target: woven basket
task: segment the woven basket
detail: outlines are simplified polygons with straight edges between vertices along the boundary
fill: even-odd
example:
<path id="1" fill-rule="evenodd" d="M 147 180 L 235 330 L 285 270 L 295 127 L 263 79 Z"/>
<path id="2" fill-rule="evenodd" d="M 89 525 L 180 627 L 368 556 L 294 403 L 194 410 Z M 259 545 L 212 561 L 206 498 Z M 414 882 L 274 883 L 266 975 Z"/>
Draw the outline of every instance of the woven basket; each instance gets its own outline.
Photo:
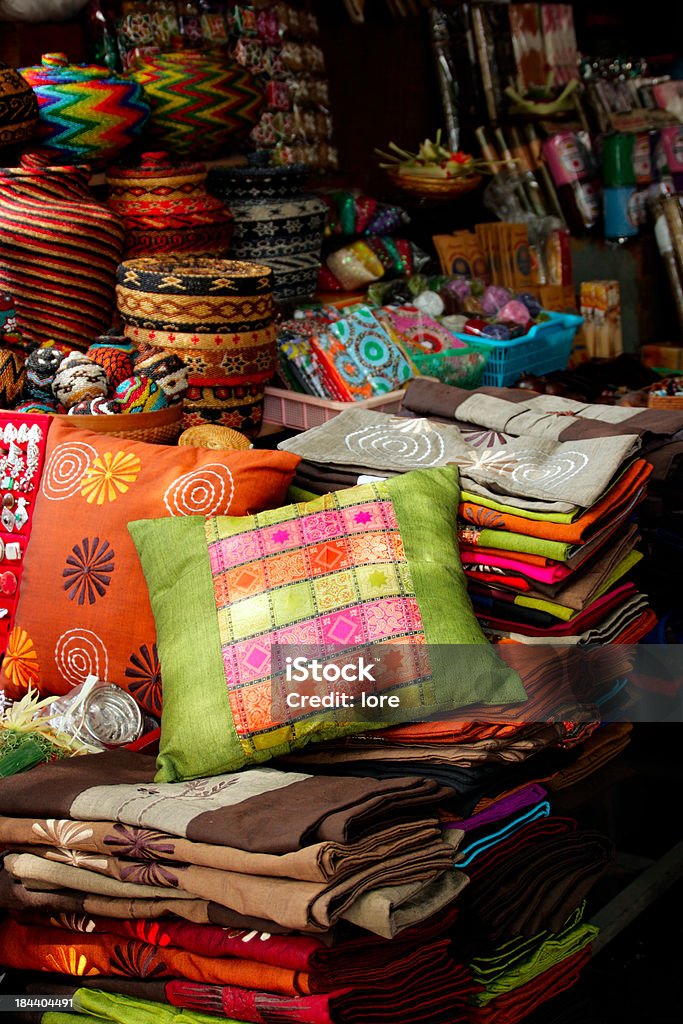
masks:
<path id="1" fill-rule="evenodd" d="M 234 429 L 207 424 L 202 426 L 190 427 L 183 432 L 178 441 L 179 446 L 200 447 L 215 450 L 231 450 L 236 451 L 252 449 L 253 445 L 247 437 Z"/>
<path id="2" fill-rule="evenodd" d="M 67 425 L 131 440 L 141 441 L 157 444 L 175 444 L 182 430 L 183 404 L 177 404 L 154 412 L 135 414 L 122 414 L 93 416 L 85 415 L 74 416 L 60 415 L 56 418 Z"/>
<path id="3" fill-rule="evenodd" d="M 393 183 L 402 190 L 415 196 L 422 198 L 449 200 L 457 198 L 472 191 L 478 187 L 482 179 L 479 174 L 464 175 L 452 178 L 428 178 L 401 174 L 395 169 L 389 169 L 387 172 Z"/>
<path id="4" fill-rule="evenodd" d="M 683 395 L 668 396 L 654 395 L 649 395 L 648 400 L 648 408 L 654 408 L 667 411 L 677 411 L 683 409 Z"/>

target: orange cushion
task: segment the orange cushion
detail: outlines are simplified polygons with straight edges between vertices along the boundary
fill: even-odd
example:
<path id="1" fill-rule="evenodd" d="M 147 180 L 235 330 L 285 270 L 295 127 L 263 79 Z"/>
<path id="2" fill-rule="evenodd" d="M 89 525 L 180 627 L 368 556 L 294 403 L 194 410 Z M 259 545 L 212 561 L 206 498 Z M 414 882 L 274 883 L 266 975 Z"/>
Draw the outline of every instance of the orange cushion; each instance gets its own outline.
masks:
<path id="1" fill-rule="evenodd" d="M 127 525 L 130 521 L 192 515 L 243 515 L 281 506 L 300 458 L 287 452 L 261 450 L 229 451 L 155 445 L 82 430 L 56 421 L 50 429 L 40 490 L 36 498 L 31 539 L 25 556 L 20 597 L 2 668 L 0 684 L 11 698 L 22 695 L 31 684 L 45 694 L 64 693 L 92 673 L 128 689 L 144 709 L 158 715 L 161 709 L 161 690 L 154 621 L 144 577 Z"/>

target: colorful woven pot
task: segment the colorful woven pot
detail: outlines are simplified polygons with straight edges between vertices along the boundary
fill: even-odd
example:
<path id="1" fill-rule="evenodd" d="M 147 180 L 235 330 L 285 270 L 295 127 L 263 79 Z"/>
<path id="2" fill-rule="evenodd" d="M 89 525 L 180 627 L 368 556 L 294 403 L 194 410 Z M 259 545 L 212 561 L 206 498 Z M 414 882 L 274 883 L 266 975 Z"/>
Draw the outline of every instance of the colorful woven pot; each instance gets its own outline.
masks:
<path id="1" fill-rule="evenodd" d="M 0 288 L 15 296 L 19 331 L 34 341 L 43 342 L 51 339 L 87 349 L 92 339 L 110 327 L 113 310 L 116 268 L 120 261 L 124 238 L 124 227 L 113 212 L 93 199 L 88 187 L 89 174 L 86 167 L 34 167 L 26 156 L 20 168 L 0 168 Z"/>
<path id="2" fill-rule="evenodd" d="M 21 398 L 25 379 L 25 354 L 10 348 L 2 347 L 0 351 L 0 409 L 11 409 L 17 400 Z"/>
<path id="3" fill-rule="evenodd" d="M 272 270 L 262 264 L 195 257 L 180 258 L 143 258 L 125 261 L 118 269 L 116 290 L 118 307 L 125 326 L 125 335 L 139 343 L 144 341 L 159 347 L 180 349 L 212 346 L 216 349 L 227 347 L 230 334 L 261 331 L 271 326 L 274 313 L 272 290 Z M 182 341 L 177 342 L 177 335 L 183 335 Z M 201 337 L 211 335 L 214 341 Z"/>
<path id="4" fill-rule="evenodd" d="M 134 168 L 109 168 L 106 177 L 111 192 L 107 203 L 123 220 L 126 230 L 125 258 L 154 253 L 165 253 L 221 256 L 226 254 L 230 246 L 233 228 L 231 212 L 222 201 L 208 194 L 205 187 L 207 172 L 203 164 L 197 163 L 173 166 L 167 153 L 163 152 L 143 153 L 141 165 Z"/>
<path id="5" fill-rule="evenodd" d="M 39 118 L 37 98 L 33 90 L 18 71 L 8 67 L 0 61 L 0 146 L 15 145 L 32 138 L 37 131 Z"/>
<path id="6" fill-rule="evenodd" d="M 191 51 L 144 57 L 128 76 L 143 86 L 152 109 L 149 133 L 173 154 L 206 157 L 220 154 L 232 138 L 246 136 L 257 120 L 264 102 L 264 90 L 248 70 L 233 62 Z"/>
<path id="7" fill-rule="evenodd" d="M 280 167 L 214 168 L 209 173 L 207 185 L 211 192 L 229 205 L 236 221 L 231 253 L 234 257 L 256 259 L 271 267 L 275 274 L 274 292 L 278 300 L 308 297 L 315 291 L 320 264 L 320 256 L 326 220 L 327 208 L 322 199 L 301 190 L 308 169 L 302 165 Z"/>
<path id="8" fill-rule="evenodd" d="M 55 53 L 42 56 L 42 65 L 20 69 L 20 73 L 33 89 L 37 97 L 40 113 L 38 137 L 42 145 L 55 152 L 54 162 L 83 162 L 97 165 L 111 160 L 139 136 L 151 113 L 141 84 L 115 75 L 107 68 L 95 65 L 70 65 L 65 54 Z"/>
<path id="9" fill-rule="evenodd" d="M 246 381 L 232 384 L 220 379 L 211 380 L 190 378 L 183 408 L 183 429 L 209 424 L 232 428 L 250 437 L 257 436 L 262 422 L 265 384 Z"/>

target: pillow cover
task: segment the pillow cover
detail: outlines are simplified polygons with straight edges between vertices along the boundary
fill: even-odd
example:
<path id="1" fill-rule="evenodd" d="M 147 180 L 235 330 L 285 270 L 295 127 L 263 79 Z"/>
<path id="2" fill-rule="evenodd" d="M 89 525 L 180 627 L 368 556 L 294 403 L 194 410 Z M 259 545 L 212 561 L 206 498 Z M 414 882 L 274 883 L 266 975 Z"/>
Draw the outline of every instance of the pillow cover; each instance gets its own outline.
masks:
<path id="1" fill-rule="evenodd" d="M 412 472 L 386 481 L 363 485 L 247 517 L 188 518 L 130 523 L 129 529 L 138 548 L 154 611 L 163 676 L 164 702 L 157 781 L 173 781 L 219 774 L 287 753 L 313 739 L 327 739 L 367 728 L 367 721 L 352 723 L 344 710 L 313 714 L 307 708 L 274 711 L 271 696 L 281 696 L 276 644 L 315 645 L 342 651 L 386 650 L 387 641 L 409 646 L 389 650 L 428 653 L 428 671 L 409 678 L 401 678 L 401 698 L 414 718 L 476 702 L 502 703 L 523 700 L 526 694 L 516 673 L 504 666 L 482 634 L 469 601 L 455 537 L 455 520 L 459 497 L 457 467 Z M 469 645 L 454 654 L 453 644 Z"/>
<path id="2" fill-rule="evenodd" d="M 44 693 L 64 693 L 93 673 L 128 690 L 144 709 L 158 716 L 162 705 L 154 622 L 144 577 L 126 524 L 133 519 L 233 513 L 240 515 L 278 505 L 284 500 L 299 458 L 290 454 L 256 449 L 239 452 L 155 445 L 91 432 L 54 420 L 49 431 L 43 474 L 36 500 L 31 538 L 24 558 L 22 586 L 13 629 L 9 637 L 0 682 L 10 697 L 21 696 L 30 683 Z"/>

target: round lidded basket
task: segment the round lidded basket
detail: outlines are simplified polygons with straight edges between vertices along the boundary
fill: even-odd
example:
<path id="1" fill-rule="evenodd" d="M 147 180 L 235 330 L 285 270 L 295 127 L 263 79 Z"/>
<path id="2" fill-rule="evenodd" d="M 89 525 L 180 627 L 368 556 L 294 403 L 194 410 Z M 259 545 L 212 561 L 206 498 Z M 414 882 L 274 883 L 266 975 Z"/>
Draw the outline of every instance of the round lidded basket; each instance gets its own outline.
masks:
<path id="1" fill-rule="evenodd" d="M 116 288 L 118 308 L 125 325 L 125 335 L 137 341 L 146 340 L 155 345 L 173 345 L 176 341 L 168 335 L 180 333 L 188 339 L 187 348 L 208 344 L 206 336 L 232 335 L 265 330 L 271 326 L 275 312 L 272 288 L 273 273 L 270 267 L 257 263 L 196 257 L 158 258 L 148 257 L 125 261 L 118 267 Z M 219 337 L 215 347 L 228 346 L 230 342 Z M 156 337 L 157 331 L 166 337 Z M 142 339 L 140 331 L 146 332 Z"/>
<path id="2" fill-rule="evenodd" d="M 14 69 L 0 62 L 0 147 L 20 144 L 33 137 L 37 131 L 39 120 L 38 102 L 35 93 L 27 81 Z"/>
<path id="3" fill-rule="evenodd" d="M 43 54 L 41 65 L 21 68 L 20 73 L 36 94 L 39 108 L 38 138 L 42 146 L 48 147 L 54 154 L 56 162 L 88 163 L 98 165 L 109 161 L 137 139 L 150 117 L 150 108 L 141 85 L 100 65 L 70 64 L 65 53 Z"/>
<path id="4" fill-rule="evenodd" d="M 206 188 L 207 168 L 201 163 L 173 163 L 167 152 L 143 152 L 140 164 L 133 167 L 110 167 L 105 174 L 110 190 L 108 205 L 120 215 L 126 228 L 125 260 L 148 253 L 170 253 L 222 257 L 229 251 L 233 230 L 233 217 L 227 206 L 218 198 L 208 193 Z"/>
<path id="5" fill-rule="evenodd" d="M 258 120 L 265 101 L 264 88 L 251 72 L 234 61 L 191 50 L 179 52 L 140 57 L 128 76 L 143 87 L 152 111 L 148 133 L 165 149 L 175 155 L 205 158 L 220 155 L 228 142 L 235 138 L 245 137 Z"/>

